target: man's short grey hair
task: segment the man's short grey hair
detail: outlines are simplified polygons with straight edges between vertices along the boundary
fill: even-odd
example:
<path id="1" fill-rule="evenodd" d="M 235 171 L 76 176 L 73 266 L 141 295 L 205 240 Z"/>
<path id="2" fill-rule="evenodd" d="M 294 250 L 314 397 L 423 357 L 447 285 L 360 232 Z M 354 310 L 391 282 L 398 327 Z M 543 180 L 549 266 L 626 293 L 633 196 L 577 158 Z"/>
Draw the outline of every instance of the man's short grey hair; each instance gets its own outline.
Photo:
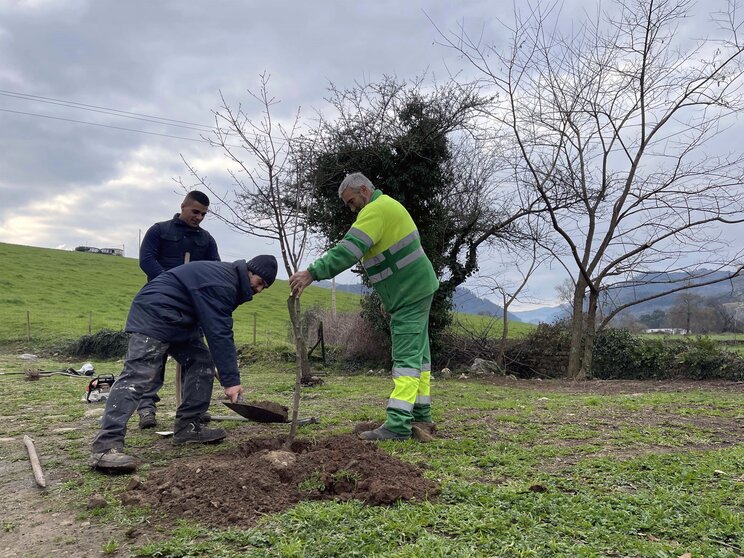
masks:
<path id="1" fill-rule="evenodd" d="M 360 172 L 355 172 L 347 175 L 340 185 L 338 192 L 339 197 L 341 198 L 343 193 L 347 188 L 351 188 L 355 192 L 359 192 L 362 186 L 366 186 L 370 191 L 374 191 L 375 187 L 369 179 Z"/>

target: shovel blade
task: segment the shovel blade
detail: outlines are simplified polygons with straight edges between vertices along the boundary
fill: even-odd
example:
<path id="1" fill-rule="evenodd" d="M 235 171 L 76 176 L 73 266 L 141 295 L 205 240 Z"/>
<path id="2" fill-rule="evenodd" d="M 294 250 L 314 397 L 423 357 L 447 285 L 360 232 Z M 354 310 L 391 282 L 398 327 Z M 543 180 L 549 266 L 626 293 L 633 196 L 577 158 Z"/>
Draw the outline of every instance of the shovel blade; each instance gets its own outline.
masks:
<path id="1" fill-rule="evenodd" d="M 256 422 L 271 423 L 285 423 L 288 419 L 288 409 L 284 406 L 269 402 L 242 402 L 238 403 L 226 402 L 222 402 L 229 408 L 245 418 Z"/>

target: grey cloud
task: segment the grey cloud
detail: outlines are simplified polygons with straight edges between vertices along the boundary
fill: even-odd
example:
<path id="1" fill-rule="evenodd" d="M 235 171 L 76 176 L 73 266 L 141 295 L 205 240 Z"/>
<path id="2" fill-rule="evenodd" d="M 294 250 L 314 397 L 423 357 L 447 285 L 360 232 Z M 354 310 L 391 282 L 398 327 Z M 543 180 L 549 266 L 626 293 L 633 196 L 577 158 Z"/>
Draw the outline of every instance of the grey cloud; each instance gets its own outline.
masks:
<path id="1" fill-rule="evenodd" d="M 243 102 L 250 109 L 246 89 L 256 89 L 260 72 L 272 74 L 271 91 L 281 101 L 276 114 L 285 118 L 301 105 L 306 116 L 322 106 L 328 82 L 347 88 L 357 81 L 377 80 L 383 74 L 413 77 L 428 69 L 444 76 L 443 60 L 455 64 L 455 53 L 434 44 L 438 35 L 424 11 L 446 32 L 463 20 L 479 29 L 492 24 L 499 8 L 486 0 L 453 3 L 448 0 L 350 2 L 346 0 L 266 2 L 223 1 L 219 2 L 80 0 L 37 3 L 33 8 L 21 3 L 0 3 L 0 89 L 67 100 L 209 125 L 221 89 L 231 103 Z M 0 229 L 20 218 L 39 227 L 32 241 L 41 246 L 96 244 L 126 245 L 127 255 L 135 257 L 138 234 L 177 211 L 182 195 L 170 178 L 187 175 L 179 156 L 182 152 L 190 160 L 219 156 L 205 144 L 0 112 L 0 188 L 9 202 L 0 207 Z M 194 138 L 199 132 L 0 96 L 0 109 L 23 111 Z M 204 226 L 216 236 L 226 260 L 276 249 L 231 231 L 212 218 Z M 147 162 L 157 179 L 151 183 L 110 182 L 127 174 L 127 165 L 141 152 L 158 154 Z M 79 196 L 80 205 L 70 214 L 32 208 L 34 203 L 65 192 Z M 9 231 L 2 240 L 23 243 L 30 237 Z M 216 183 L 224 183 L 225 177 L 213 176 Z"/>

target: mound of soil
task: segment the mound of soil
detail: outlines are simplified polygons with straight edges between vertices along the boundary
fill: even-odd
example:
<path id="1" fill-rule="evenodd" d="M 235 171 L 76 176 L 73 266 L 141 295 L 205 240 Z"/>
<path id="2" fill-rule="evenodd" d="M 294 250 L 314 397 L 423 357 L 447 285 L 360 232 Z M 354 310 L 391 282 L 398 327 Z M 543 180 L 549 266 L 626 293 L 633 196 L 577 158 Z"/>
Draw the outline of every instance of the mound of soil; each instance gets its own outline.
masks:
<path id="1" fill-rule="evenodd" d="M 440 492 L 434 481 L 424 478 L 419 467 L 403 462 L 380 449 L 373 443 L 363 441 L 353 436 L 335 436 L 313 442 L 295 441 L 290 452 L 281 451 L 282 439 L 254 439 L 245 442 L 230 452 L 174 461 L 167 468 L 153 472 L 145 483 L 130 483 L 130 490 L 122 495 L 122 503 L 146 504 L 175 518 L 189 518 L 204 524 L 217 527 L 231 526 L 250 527 L 263 515 L 286 510 L 302 500 L 320 499 L 359 500 L 371 505 L 385 505 L 400 500 L 422 500 L 431 498 Z"/>

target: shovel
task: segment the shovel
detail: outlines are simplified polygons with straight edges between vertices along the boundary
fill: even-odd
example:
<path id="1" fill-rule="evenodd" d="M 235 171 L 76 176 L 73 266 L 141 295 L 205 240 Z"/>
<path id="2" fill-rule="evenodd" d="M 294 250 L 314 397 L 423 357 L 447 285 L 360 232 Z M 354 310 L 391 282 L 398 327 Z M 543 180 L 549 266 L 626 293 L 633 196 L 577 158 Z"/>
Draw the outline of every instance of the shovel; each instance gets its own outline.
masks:
<path id="1" fill-rule="evenodd" d="M 248 420 L 264 423 L 285 423 L 290 422 L 288 418 L 288 407 L 268 401 L 252 402 L 247 402 L 240 395 L 236 403 L 222 401 L 226 406 Z M 314 417 L 297 420 L 300 425 L 309 424 L 315 424 L 319 421 Z"/>
<path id="2" fill-rule="evenodd" d="M 239 395 L 237 402 L 222 401 L 226 406 L 243 417 L 256 422 L 273 423 L 282 423 L 287 422 L 288 414 L 288 407 L 267 401 L 255 402 L 250 402 L 246 401 Z"/>
<path id="3" fill-rule="evenodd" d="M 247 402 L 239 395 L 238 402 L 234 403 L 227 401 L 222 401 L 226 406 L 240 415 L 240 417 L 220 416 L 212 416 L 210 420 L 221 421 L 227 421 L 231 420 L 242 421 L 248 421 L 266 423 L 286 423 L 291 422 L 288 418 L 288 408 L 279 404 L 267 401 L 257 402 Z M 310 417 L 306 418 L 298 419 L 298 426 L 320 423 L 316 417 Z M 159 431 L 155 433 L 163 437 L 169 437 L 173 435 L 173 431 Z"/>

